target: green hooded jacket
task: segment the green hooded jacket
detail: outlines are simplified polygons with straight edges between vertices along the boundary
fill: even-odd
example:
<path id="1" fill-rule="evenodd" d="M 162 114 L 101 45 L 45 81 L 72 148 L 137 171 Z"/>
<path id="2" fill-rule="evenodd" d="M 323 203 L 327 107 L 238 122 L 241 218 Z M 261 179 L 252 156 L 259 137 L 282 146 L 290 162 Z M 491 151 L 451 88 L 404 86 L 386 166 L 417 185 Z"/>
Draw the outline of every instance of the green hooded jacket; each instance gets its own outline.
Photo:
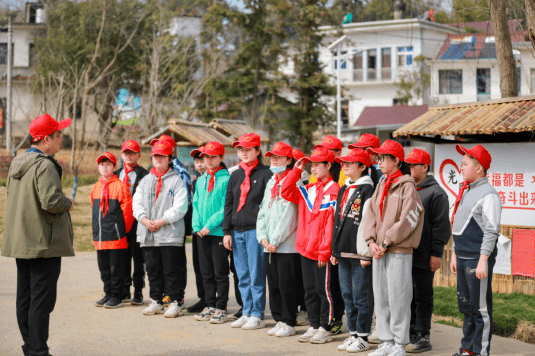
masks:
<path id="1" fill-rule="evenodd" d="M 208 235 L 217 236 L 224 236 L 222 228 L 224 213 L 225 200 L 228 182 L 230 177 L 227 169 L 222 169 L 215 173 L 215 183 L 212 192 L 208 193 L 207 188 L 210 177 L 207 171 L 195 181 L 196 186 L 193 201 L 192 228 L 194 232 L 200 232 L 204 226 L 211 231 Z"/>
<path id="2" fill-rule="evenodd" d="M 73 243 L 73 232 L 70 214 L 68 210 L 71 206 L 71 201 L 62 193 L 61 176 L 61 166 L 50 156 L 35 152 L 25 152 L 16 156 L 10 166 L 6 187 L 8 200 L 1 254 L 3 256 L 24 259 L 74 256 Z"/>

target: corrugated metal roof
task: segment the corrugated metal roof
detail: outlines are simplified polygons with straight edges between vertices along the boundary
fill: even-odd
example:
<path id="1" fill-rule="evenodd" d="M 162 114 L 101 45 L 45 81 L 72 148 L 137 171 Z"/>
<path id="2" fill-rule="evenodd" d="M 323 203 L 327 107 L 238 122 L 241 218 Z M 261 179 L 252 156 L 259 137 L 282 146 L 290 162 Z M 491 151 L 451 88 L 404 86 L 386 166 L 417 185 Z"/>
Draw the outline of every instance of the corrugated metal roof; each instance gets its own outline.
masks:
<path id="1" fill-rule="evenodd" d="M 394 132 L 393 137 L 438 135 L 442 136 L 449 135 L 487 135 L 507 133 L 516 133 L 530 131 L 535 131 L 535 95 L 522 97 L 492 100 L 472 103 L 467 103 L 445 106 L 430 107 L 427 112 Z"/>

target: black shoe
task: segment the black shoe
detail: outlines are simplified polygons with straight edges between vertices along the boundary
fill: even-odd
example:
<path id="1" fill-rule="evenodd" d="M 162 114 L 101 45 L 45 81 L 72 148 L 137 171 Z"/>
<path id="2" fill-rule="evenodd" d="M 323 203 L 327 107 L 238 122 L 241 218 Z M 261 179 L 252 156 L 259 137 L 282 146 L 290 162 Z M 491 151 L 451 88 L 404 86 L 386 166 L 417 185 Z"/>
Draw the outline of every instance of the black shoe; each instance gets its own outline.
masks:
<path id="1" fill-rule="evenodd" d="M 424 335 L 418 334 L 415 338 L 410 344 L 406 346 L 406 352 L 411 353 L 419 353 L 432 350 L 432 345 L 430 344 L 430 340 L 429 335 Z"/>
<path id="2" fill-rule="evenodd" d="M 331 323 L 330 326 L 330 331 L 331 335 L 337 335 L 342 333 L 343 331 L 343 323 L 341 320 L 339 321 L 334 318 L 333 318 Z"/>
<path id="3" fill-rule="evenodd" d="M 242 317 L 242 313 L 243 307 L 241 307 L 239 311 L 233 315 L 232 316 L 233 319 L 236 320 L 237 320 Z"/>
<path id="4" fill-rule="evenodd" d="M 134 296 L 131 301 L 131 305 L 143 305 L 143 297 L 142 292 L 141 290 L 137 291 L 137 289 L 134 293 Z"/>
<path id="5" fill-rule="evenodd" d="M 102 307 L 111 299 L 111 295 L 105 295 L 103 298 L 95 302 L 95 305 L 98 307 Z"/>
<path id="6" fill-rule="evenodd" d="M 129 291 L 125 291 L 122 298 L 122 303 L 131 303 L 131 293 Z"/>
<path id="7" fill-rule="evenodd" d="M 103 307 L 112 309 L 114 308 L 118 308 L 123 306 L 122 302 L 122 298 L 116 297 L 118 296 L 113 296 L 112 298 L 108 300 L 108 302 L 103 305 L 105 306 Z"/>
<path id="8" fill-rule="evenodd" d="M 206 303 L 205 302 L 203 299 L 200 299 L 197 303 L 187 308 L 188 313 L 201 313 L 204 309 L 206 307 Z"/>
<path id="9" fill-rule="evenodd" d="M 414 344 L 419 340 L 420 336 L 418 333 L 414 333 L 412 332 L 410 333 L 410 337 L 409 341 L 410 340 L 409 344 Z"/>

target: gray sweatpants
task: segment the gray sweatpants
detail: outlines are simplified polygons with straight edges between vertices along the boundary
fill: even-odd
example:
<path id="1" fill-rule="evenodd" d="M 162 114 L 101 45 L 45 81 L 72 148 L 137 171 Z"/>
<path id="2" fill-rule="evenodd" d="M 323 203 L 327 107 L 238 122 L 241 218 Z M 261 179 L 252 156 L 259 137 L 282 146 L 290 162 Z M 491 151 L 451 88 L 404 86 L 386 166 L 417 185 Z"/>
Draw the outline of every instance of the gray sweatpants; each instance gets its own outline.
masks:
<path id="1" fill-rule="evenodd" d="M 410 324 L 411 314 L 411 305 L 413 289 L 412 278 L 412 254 L 392 253 L 386 253 L 380 260 L 373 259 L 373 287 L 378 338 L 384 342 L 387 341 L 405 345 L 409 343 Z"/>

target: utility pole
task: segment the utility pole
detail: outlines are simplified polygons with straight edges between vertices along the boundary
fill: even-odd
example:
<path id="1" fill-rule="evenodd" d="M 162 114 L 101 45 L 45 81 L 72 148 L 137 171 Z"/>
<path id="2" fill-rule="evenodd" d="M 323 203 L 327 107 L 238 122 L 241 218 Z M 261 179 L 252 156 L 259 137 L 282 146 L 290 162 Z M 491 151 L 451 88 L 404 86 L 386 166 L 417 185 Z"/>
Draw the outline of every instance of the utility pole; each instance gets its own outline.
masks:
<path id="1" fill-rule="evenodd" d="M 11 138 L 11 131 L 12 109 L 12 45 L 12 20 L 11 16 L 8 16 L 8 26 L 7 61 L 7 92 L 6 115 L 6 121 L 5 119 L 6 127 L 6 155 L 12 155 Z"/>

